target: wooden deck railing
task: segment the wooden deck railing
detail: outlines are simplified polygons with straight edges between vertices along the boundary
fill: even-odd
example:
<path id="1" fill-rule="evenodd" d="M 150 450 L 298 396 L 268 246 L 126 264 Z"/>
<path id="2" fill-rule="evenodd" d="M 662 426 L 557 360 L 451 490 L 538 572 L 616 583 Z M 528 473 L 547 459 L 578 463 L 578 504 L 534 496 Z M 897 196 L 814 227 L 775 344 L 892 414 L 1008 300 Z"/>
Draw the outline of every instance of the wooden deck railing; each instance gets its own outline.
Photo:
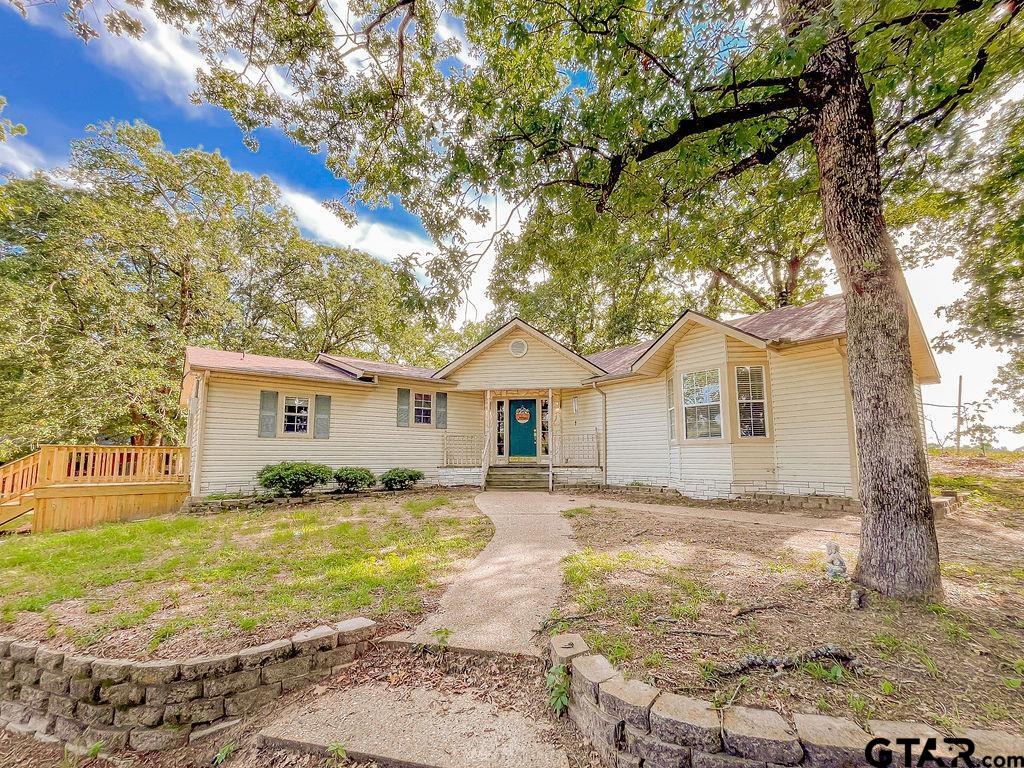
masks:
<path id="1" fill-rule="evenodd" d="M 41 447 L 42 463 L 46 470 L 44 483 L 50 484 L 160 482 L 187 482 L 189 473 L 188 447 L 170 446 L 110 446 L 60 445 Z"/>
<path id="2" fill-rule="evenodd" d="M 146 446 L 46 445 L 30 455 L 0 467 L 0 504 L 4 503 L 9 520 L 33 510 L 32 528 L 34 532 L 73 529 L 104 522 L 113 522 L 144 518 L 177 510 L 189 495 L 189 447 Z"/>
<path id="3" fill-rule="evenodd" d="M 26 493 L 35 487 L 38 482 L 40 466 L 40 452 L 38 451 L 20 459 L 0 466 L 0 503 L 13 499 Z"/>

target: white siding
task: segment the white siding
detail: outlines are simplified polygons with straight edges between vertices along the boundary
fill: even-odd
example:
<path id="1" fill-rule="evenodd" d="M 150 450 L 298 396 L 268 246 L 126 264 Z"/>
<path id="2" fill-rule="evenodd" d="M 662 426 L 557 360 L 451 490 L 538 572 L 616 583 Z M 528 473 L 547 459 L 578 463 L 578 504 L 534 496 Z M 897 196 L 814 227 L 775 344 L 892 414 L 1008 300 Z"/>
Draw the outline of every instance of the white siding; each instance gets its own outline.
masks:
<path id="1" fill-rule="evenodd" d="M 385 380 L 375 387 L 342 387 L 328 385 L 210 378 L 201 462 L 201 493 L 254 489 L 256 472 L 266 464 L 289 460 L 308 460 L 333 466 L 364 466 L 378 473 L 397 466 L 421 469 L 432 482 L 439 478 L 444 430 L 428 427 L 397 427 L 396 422 L 397 388 L 403 387 L 418 391 L 439 391 L 432 388 Z M 286 393 L 331 395 L 331 439 L 317 440 L 306 437 L 257 438 L 260 391 L 266 389 Z M 480 394 L 448 392 L 448 432 L 478 433 L 482 432 L 483 400 Z"/>
<path id="2" fill-rule="evenodd" d="M 559 388 L 579 387 L 582 381 L 596 374 L 568 357 L 551 344 L 521 332 L 510 332 L 495 341 L 471 360 L 448 376 L 461 389 L 472 389 Z M 528 347 L 525 356 L 518 358 L 512 355 L 508 346 L 515 340 L 525 341 Z"/>
<path id="3" fill-rule="evenodd" d="M 669 447 L 667 433 L 665 385 L 664 377 L 615 384 L 607 384 L 603 387 L 608 396 L 608 482 L 613 485 L 640 484 L 669 485 Z"/>
<path id="4" fill-rule="evenodd" d="M 727 351 L 726 336 L 720 332 L 696 324 L 676 343 L 674 351 L 674 367 L 679 415 L 679 463 L 679 472 L 670 483 L 684 494 L 698 499 L 730 496 L 733 477 L 732 454 L 729 438 L 731 421 L 729 402 L 732 391 L 728 378 Z M 721 388 L 721 408 L 723 420 L 723 437 L 719 439 L 685 439 L 685 415 L 681 395 L 682 378 L 685 374 L 713 368 L 719 369 Z"/>
<path id="5" fill-rule="evenodd" d="M 789 493 L 823 493 L 849 496 L 853 494 L 851 431 L 847 415 L 847 387 L 843 359 L 832 344 L 801 346 L 770 354 L 771 380 L 779 490 Z"/>

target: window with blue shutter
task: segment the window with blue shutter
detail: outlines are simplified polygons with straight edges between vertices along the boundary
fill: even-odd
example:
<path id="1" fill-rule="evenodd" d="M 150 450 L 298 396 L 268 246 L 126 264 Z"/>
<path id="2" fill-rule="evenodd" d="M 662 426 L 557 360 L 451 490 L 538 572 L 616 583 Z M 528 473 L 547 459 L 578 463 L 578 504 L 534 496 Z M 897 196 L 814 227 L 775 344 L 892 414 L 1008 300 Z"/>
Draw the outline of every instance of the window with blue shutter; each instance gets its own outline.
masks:
<path id="1" fill-rule="evenodd" d="M 447 429 L 447 392 L 438 392 L 435 394 L 434 411 L 434 422 L 437 429 Z"/>
<path id="2" fill-rule="evenodd" d="M 400 388 L 397 391 L 397 403 L 396 422 L 398 427 L 408 427 L 410 414 L 410 389 Z"/>
<path id="3" fill-rule="evenodd" d="M 314 422 L 314 439 L 330 439 L 331 401 L 331 396 L 317 395 L 315 397 Z"/>
<path id="4" fill-rule="evenodd" d="M 278 392 L 274 391 L 260 391 L 260 409 L 258 429 L 258 436 L 262 438 L 271 438 L 276 437 L 277 433 L 278 403 Z"/>

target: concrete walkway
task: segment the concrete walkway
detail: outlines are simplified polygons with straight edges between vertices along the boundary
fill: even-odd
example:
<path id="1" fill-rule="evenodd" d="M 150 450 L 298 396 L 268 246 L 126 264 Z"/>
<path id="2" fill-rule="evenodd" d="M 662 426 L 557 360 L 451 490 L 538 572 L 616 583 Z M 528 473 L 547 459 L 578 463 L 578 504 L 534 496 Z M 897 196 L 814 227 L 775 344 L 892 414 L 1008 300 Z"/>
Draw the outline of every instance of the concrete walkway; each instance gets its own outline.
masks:
<path id="1" fill-rule="evenodd" d="M 468 569 L 457 577 L 442 597 L 438 609 L 413 630 L 388 637 L 389 642 L 437 644 L 436 630 L 449 629 L 448 645 L 453 648 L 482 652 L 495 652 L 537 656 L 541 650 L 533 634 L 556 603 L 562 584 L 560 560 L 574 549 L 570 525 L 559 513 L 582 504 L 565 495 L 550 495 L 545 492 L 493 492 L 480 493 L 475 500 L 478 508 L 492 520 L 496 530 L 492 539 Z"/>

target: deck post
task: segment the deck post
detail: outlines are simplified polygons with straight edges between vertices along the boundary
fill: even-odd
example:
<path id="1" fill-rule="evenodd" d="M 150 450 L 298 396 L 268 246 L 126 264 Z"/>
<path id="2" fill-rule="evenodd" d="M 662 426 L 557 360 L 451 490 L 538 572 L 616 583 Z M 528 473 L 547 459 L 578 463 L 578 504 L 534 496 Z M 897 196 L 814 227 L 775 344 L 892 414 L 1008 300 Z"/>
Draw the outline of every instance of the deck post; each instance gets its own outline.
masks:
<path id="1" fill-rule="evenodd" d="M 554 412 L 553 389 L 549 387 L 547 391 L 548 417 L 549 421 L 548 426 L 548 480 L 549 492 L 553 492 L 553 460 L 555 447 Z"/>

